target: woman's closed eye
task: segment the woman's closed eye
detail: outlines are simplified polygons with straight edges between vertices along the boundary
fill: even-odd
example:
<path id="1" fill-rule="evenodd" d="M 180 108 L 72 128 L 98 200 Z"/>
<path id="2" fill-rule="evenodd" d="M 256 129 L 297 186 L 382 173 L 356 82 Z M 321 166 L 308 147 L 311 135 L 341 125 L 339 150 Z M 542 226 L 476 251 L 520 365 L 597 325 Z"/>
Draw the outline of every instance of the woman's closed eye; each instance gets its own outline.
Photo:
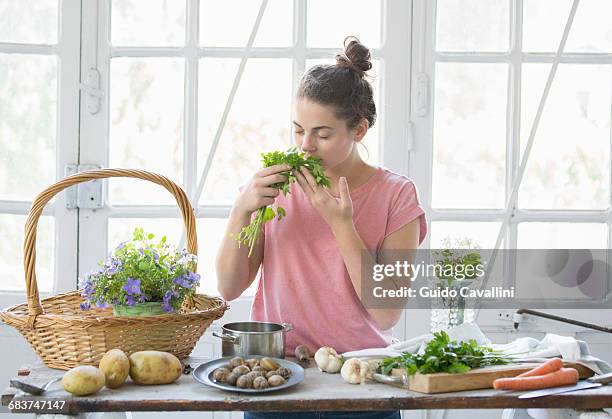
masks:
<path id="1" fill-rule="evenodd" d="M 318 138 L 323 139 L 327 139 L 332 135 L 327 133 L 324 135 L 322 135 L 317 133 L 316 136 Z M 296 131 L 298 130 L 294 131 L 294 134 L 300 136 L 304 135 L 304 131 Z"/>

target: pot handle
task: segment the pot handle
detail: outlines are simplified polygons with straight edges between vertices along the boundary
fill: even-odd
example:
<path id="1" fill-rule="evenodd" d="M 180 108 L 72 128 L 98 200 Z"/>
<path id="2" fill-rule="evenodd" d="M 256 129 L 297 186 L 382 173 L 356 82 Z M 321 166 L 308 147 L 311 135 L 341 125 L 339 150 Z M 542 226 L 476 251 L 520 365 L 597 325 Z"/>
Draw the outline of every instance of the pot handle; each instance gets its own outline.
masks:
<path id="1" fill-rule="evenodd" d="M 239 337 L 231 335 L 219 333 L 213 330 L 212 335 L 221 339 L 228 342 L 239 345 Z"/>
<path id="2" fill-rule="evenodd" d="M 294 329 L 293 325 L 290 323 L 285 322 L 280 325 L 283 327 L 284 332 L 286 332 L 290 331 Z"/>

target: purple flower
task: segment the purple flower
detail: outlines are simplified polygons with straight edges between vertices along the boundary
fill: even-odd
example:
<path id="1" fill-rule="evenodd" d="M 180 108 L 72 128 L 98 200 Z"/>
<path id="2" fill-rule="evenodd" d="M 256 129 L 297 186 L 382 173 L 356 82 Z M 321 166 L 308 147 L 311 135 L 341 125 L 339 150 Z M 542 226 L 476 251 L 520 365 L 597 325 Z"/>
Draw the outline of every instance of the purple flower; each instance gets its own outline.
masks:
<path id="1" fill-rule="evenodd" d="M 177 292 L 170 290 L 164 294 L 162 306 L 164 311 L 167 312 L 172 312 L 174 309 L 170 303 L 171 299 L 180 295 Z"/>
<path id="2" fill-rule="evenodd" d="M 83 310 L 89 310 L 90 308 L 90 302 L 88 301 L 86 301 L 80 304 L 80 308 Z"/>
<path id="3" fill-rule="evenodd" d="M 122 267 L 122 263 L 120 259 L 112 258 L 106 262 L 105 267 L 105 274 L 108 275 L 113 275 L 118 272 L 121 267 Z"/>
<path id="4" fill-rule="evenodd" d="M 140 286 L 141 282 L 139 279 L 134 279 L 128 276 L 126 285 L 123 286 L 122 289 L 127 292 L 128 295 L 134 295 L 141 294 Z"/>
<path id="5" fill-rule="evenodd" d="M 173 280 L 174 283 L 179 285 L 185 288 L 192 288 L 198 285 L 199 285 L 199 283 L 200 275 L 190 271 L 191 272 L 189 272 L 178 277 Z"/>
<path id="6" fill-rule="evenodd" d="M 120 243 L 115 249 L 115 253 L 116 252 L 124 248 L 127 242 L 123 241 L 125 242 Z"/>
<path id="7" fill-rule="evenodd" d="M 128 295 L 126 299 L 126 301 L 128 306 L 132 306 L 136 305 L 136 300 L 130 295 Z"/>
<path id="8" fill-rule="evenodd" d="M 109 305 L 101 298 L 97 301 L 96 306 L 98 308 L 107 308 Z"/>
<path id="9" fill-rule="evenodd" d="M 189 281 L 195 286 L 199 285 L 200 280 L 201 276 L 195 272 L 189 271 L 187 275 L 188 275 Z"/>
<path id="10" fill-rule="evenodd" d="M 191 288 L 192 284 L 189 280 L 187 276 L 188 275 L 181 275 L 173 280 L 173 284 L 174 283 L 185 288 Z"/>

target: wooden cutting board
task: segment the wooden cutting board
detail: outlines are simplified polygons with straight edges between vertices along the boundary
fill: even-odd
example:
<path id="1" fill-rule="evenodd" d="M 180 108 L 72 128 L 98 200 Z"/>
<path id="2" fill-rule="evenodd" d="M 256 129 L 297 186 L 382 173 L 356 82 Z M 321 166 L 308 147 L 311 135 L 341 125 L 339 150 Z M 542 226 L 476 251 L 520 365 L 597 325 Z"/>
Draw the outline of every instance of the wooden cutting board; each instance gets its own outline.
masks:
<path id="1" fill-rule="evenodd" d="M 498 378 L 514 377 L 541 364 L 538 363 L 526 363 L 524 364 L 515 364 L 496 366 L 474 369 L 466 373 L 458 374 L 441 373 L 431 374 L 417 374 L 410 376 L 408 386 L 403 386 L 409 390 L 428 394 L 480 389 L 491 388 L 494 380 Z M 589 369 L 579 364 L 564 362 L 564 366 L 574 368 L 579 372 L 580 379 L 591 377 L 594 373 Z M 406 373 L 403 369 L 393 369 L 390 375 L 400 376 Z"/>

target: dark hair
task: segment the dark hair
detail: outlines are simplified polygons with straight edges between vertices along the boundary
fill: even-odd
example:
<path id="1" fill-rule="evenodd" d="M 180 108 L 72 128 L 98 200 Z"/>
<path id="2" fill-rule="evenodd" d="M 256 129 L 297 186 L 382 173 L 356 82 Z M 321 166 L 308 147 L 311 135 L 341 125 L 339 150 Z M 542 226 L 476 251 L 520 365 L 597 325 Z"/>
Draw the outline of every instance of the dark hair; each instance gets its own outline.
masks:
<path id="1" fill-rule="evenodd" d="M 366 72 L 372 68 L 369 49 L 359 42 L 357 38 L 350 36 L 344 39 L 344 53 L 336 55 L 336 65 L 318 65 L 311 68 L 303 75 L 297 90 L 297 98 L 306 98 L 320 104 L 331 105 L 335 108 L 336 117 L 345 121 L 350 130 L 355 128 L 362 119 L 366 118 L 371 128 L 376 120 L 376 108 L 373 98 L 372 86 L 366 78 Z"/>

